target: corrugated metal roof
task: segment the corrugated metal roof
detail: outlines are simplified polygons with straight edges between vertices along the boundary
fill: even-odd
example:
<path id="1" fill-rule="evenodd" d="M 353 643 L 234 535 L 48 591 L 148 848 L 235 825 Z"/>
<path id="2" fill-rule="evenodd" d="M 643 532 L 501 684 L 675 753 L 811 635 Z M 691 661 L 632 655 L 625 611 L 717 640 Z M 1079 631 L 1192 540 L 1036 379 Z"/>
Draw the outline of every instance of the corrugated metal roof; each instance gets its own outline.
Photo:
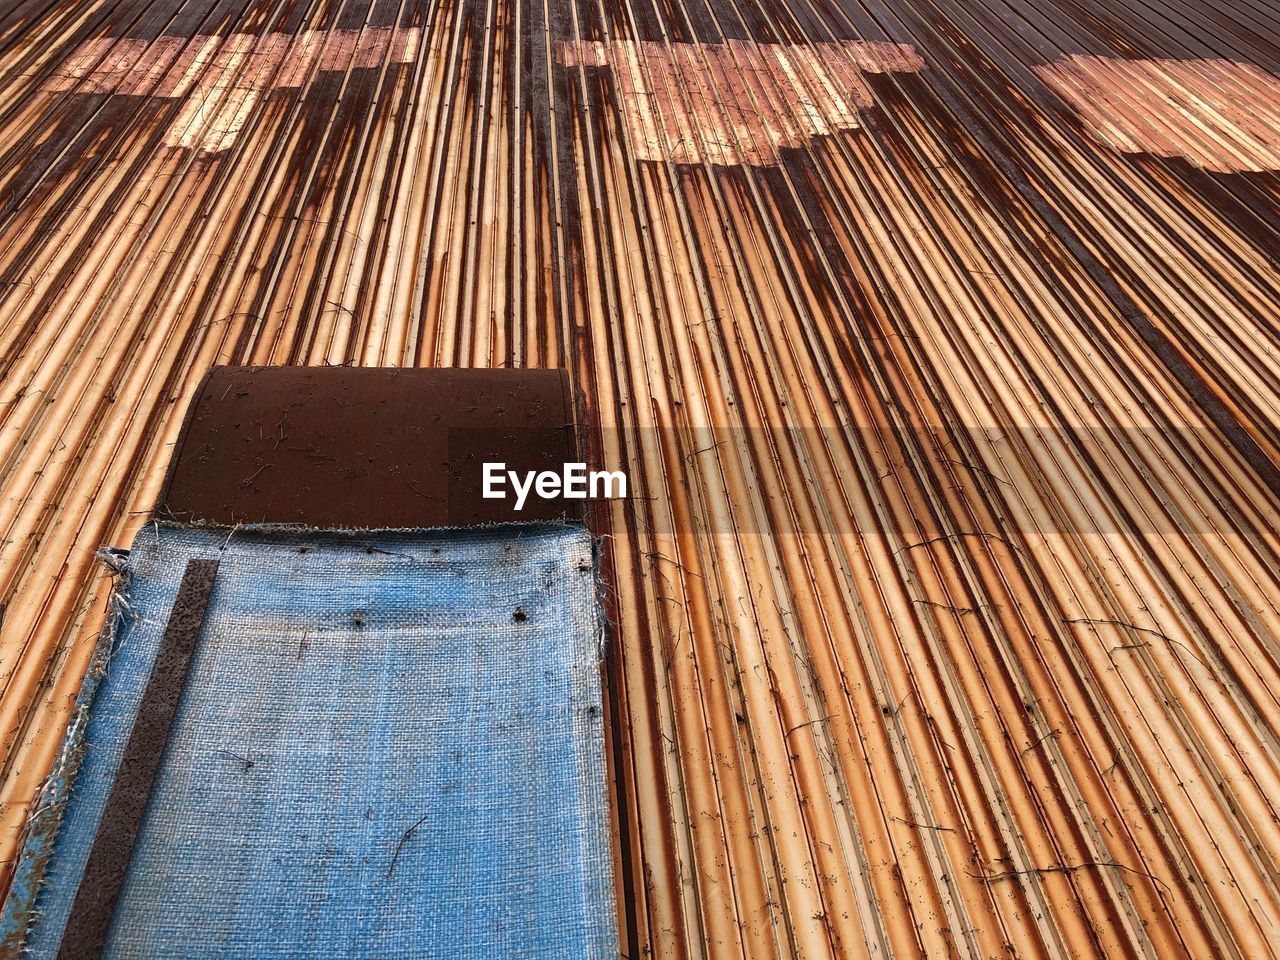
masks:
<path id="1" fill-rule="evenodd" d="M 211 0 L 24 1 L 0 12 L 0 279 L 3 667 L 3 858 L 10 857 L 29 801 L 50 764 L 101 618 L 106 585 L 91 556 L 98 544 L 127 542 L 154 499 L 187 396 L 214 362 L 569 366 L 599 426 L 597 461 L 630 469 L 635 500 L 601 510 L 618 617 L 614 731 L 627 956 L 1039 955 L 1266 956 L 1280 930 L 1278 453 L 1277 94 L 1280 13 L 1266 1 L 924 0 L 435 3 Z"/>

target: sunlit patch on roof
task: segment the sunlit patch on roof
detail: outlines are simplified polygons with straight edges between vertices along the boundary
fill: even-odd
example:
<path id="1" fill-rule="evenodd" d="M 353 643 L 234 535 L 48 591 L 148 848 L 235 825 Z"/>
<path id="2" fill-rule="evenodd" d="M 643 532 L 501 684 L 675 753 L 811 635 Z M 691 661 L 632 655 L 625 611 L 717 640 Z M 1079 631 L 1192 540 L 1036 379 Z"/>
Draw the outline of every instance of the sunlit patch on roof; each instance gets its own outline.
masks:
<path id="1" fill-rule="evenodd" d="M 1280 79 L 1255 65 L 1222 59 L 1160 59 L 1126 60 L 1106 57 L 1070 56 L 1054 64 L 1035 68 L 1045 82 L 1069 103 L 1099 141 L 1124 153 L 1148 153 L 1163 157 L 1181 157 L 1204 169 L 1220 173 L 1280 170 Z"/>
<path id="2" fill-rule="evenodd" d="M 803 45 L 761 44 L 732 40 L 722 44 L 669 44 L 631 41 L 560 43 L 556 54 L 565 66 L 609 67 L 617 85 L 617 100 L 633 150 L 640 159 L 675 163 L 766 166 L 778 163 L 778 149 L 800 147 L 809 139 L 859 127 L 858 111 L 874 105 L 863 73 L 914 72 L 924 68 L 923 60 L 910 45 L 857 41 Z"/>
<path id="3" fill-rule="evenodd" d="M 46 93 L 68 92 L 183 99 L 184 106 L 166 130 L 164 144 L 214 154 L 230 148 L 262 96 L 274 90 L 303 87 L 315 72 L 379 67 L 382 63 L 403 64 L 413 61 L 418 43 L 418 28 L 395 29 L 384 27 L 364 30 L 312 31 L 256 35 L 239 33 L 228 36 L 160 37 L 152 41 L 101 36 L 79 46 L 60 71 L 41 87 Z"/>

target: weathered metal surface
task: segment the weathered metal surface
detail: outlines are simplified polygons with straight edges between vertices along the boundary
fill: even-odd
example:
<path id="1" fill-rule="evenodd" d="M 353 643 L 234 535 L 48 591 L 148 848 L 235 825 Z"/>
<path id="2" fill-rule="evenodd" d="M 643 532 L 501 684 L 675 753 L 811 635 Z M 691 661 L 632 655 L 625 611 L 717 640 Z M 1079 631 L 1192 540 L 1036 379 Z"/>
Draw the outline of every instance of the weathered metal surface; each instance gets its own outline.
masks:
<path id="1" fill-rule="evenodd" d="M 1071 56 L 1058 63 L 1037 68 L 1039 75 L 1085 118 L 1100 141 L 1127 153 L 1149 153 L 1164 157 L 1184 157 L 1203 169 L 1221 173 L 1280 170 L 1280 78 L 1252 64 L 1210 59 L 1176 60 L 1127 60 L 1101 57 Z"/>
<path id="2" fill-rule="evenodd" d="M 165 144 L 216 153 L 229 148 L 262 96 L 276 90 L 301 87 L 312 70 L 340 72 L 413 62 L 418 36 L 417 29 L 373 28 L 365 31 L 339 30 L 258 35 L 239 33 L 228 36 L 159 37 L 153 41 L 100 36 L 81 44 L 42 88 L 47 92 L 94 93 L 178 99 L 184 102 L 165 136 Z"/>
<path id="3" fill-rule="evenodd" d="M 616 85 L 618 106 L 626 121 L 629 143 L 638 159 L 688 163 L 772 165 L 779 162 L 777 149 L 802 146 L 805 139 L 858 127 L 858 111 L 874 105 L 861 73 L 922 70 L 924 63 L 910 46 L 854 41 L 808 45 L 760 44 L 731 39 L 723 44 L 664 44 L 656 42 L 557 42 L 557 61 L 566 66 L 609 67 Z M 682 90 L 699 91 L 687 102 L 673 92 Z"/>
<path id="4" fill-rule="evenodd" d="M 1189 0 L 869 0 L 758 2 L 330 3 L 319 0 L 24 2 L 0 11 L 0 289 L 2 533 L 4 849 L 11 852 L 29 800 L 51 763 L 106 597 L 91 549 L 128 540 L 155 499 L 187 399 L 213 363 L 568 367 L 597 427 L 589 459 L 631 473 L 634 500 L 600 509 L 619 638 L 612 716 L 627 956 L 1268 956 L 1280 927 L 1280 544 L 1277 535 L 1278 174 L 1237 152 L 1258 128 L 1224 118 L 1214 102 L 1266 119 L 1276 107 L 1258 72 L 1280 75 L 1280 16 L 1268 2 Z M 235 117 L 217 151 L 172 142 L 187 97 L 141 91 L 59 84 L 67 63 L 105 36 L 124 49 L 238 35 L 257 39 L 254 49 L 207 67 L 210 116 Z M 1186 64 L 1202 93 L 1106 94 L 1093 116 L 1041 75 L 1080 57 Z M 296 86 L 244 75 L 251 65 L 287 73 L 298 58 L 254 52 L 328 33 L 350 54 L 343 69 L 310 54 Z M 847 56 L 838 99 L 813 81 L 765 82 L 758 63 L 819 56 Z M 909 46 L 925 68 L 870 73 L 852 52 L 857 42 Z M 1129 147 L 1097 128 L 1120 101 L 1148 138 Z M 643 79 L 676 129 L 652 129 L 634 95 Z M 1196 151 L 1161 146 L 1197 130 Z M 366 34 L 382 53 L 376 67 L 360 53 Z M 1201 60 L 1247 65 L 1205 73 Z"/>
<path id="5" fill-rule="evenodd" d="M 584 500 L 530 496 L 518 508 L 515 499 L 483 497 L 483 463 L 494 462 L 519 473 L 560 471 L 566 462 L 579 462 L 568 381 L 562 370 L 480 370 L 332 367 L 216 368 L 199 388 L 155 510 L 160 519 L 223 524 L 283 523 L 318 528 L 419 528 L 583 518 Z"/>

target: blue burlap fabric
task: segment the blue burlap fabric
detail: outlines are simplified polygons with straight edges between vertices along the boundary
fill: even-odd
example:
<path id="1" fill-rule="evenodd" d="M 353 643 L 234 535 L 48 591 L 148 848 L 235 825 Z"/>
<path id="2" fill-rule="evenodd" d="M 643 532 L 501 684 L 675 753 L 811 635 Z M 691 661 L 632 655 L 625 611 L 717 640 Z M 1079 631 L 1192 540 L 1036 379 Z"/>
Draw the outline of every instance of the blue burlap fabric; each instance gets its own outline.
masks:
<path id="1" fill-rule="evenodd" d="M 581 527 L 545 525 L 420 532 L 320 533 L 149 526 L 140 533 L 126 559 L 111 625 L 60 762 L 32 825 L 4 922 L 6 934 L 23 934 L 31 957 L 56 957 L 79 880 L 188 559 L 210 557 L 221 561 L 211 601 L 109 936 L 107 954 L 114 957 L 341 957 L 616 958 L 605 785 L 600 668 L 603 624 L 596 601 L 592 540 Z"/>

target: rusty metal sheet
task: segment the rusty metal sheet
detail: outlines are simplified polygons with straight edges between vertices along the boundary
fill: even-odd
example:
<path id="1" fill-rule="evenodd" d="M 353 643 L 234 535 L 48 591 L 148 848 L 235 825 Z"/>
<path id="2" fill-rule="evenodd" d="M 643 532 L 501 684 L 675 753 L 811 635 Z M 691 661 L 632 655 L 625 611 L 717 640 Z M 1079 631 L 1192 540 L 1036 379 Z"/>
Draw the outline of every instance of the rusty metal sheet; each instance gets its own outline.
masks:
<path id="1" fill-rule="evenodd" d="M 582 518 L 584 500 L 530 497 L 517 511 L 515 499 L 483 497 L 483 464 L 493 462 L 520 473 L 563 470 L 564 463 L 579 462 L 568 378 L 560 370 L 486 370 L 325 367 L 218 367 L 198 388 L 155 510 L 160 519 L 233 525 L 258 523 L 299 524 L 317 528 L 416 528 Z"/>
<path id="2" fill-rule="evenodd" d="M 1133 59 L 1075 56 L 1037 68 L 1044 81 L 1077 110 L 1101 142 L 1127 153 L 1185 158 L 1200 168 L 1219 173 L 1280 171 L 1280 78 L 1252 64 L 1220 59 Z"/>
<path id="3" fill-rule="evenodd" d="M 128 540 L 151 513 L 189 400 L 215 364 L 565 368 L 584 401 L 584 460 L 629 473 L 633 498 L 596 507 L 619 653 L 609 678 L 619 887 L 628 957 L 1273 956 L 1280 922 L 1280 498 L 1280 181 L 1274 166 L 1280 15 L 1258 0 L 885 0 L 623 3 L 444 0 L 439 4 L 232 0 L 23 3 L 0 10 L 0 440 L 3 772 L 0 860 L 10 856 L 71 709 L 107 594 L 91 551 Z M 118 85 L 96 62 L 142 64 Z"/>

